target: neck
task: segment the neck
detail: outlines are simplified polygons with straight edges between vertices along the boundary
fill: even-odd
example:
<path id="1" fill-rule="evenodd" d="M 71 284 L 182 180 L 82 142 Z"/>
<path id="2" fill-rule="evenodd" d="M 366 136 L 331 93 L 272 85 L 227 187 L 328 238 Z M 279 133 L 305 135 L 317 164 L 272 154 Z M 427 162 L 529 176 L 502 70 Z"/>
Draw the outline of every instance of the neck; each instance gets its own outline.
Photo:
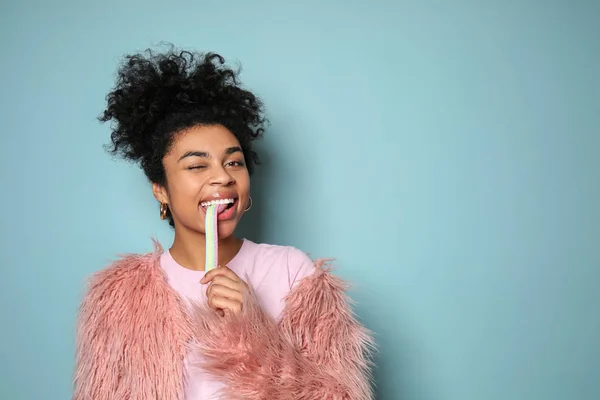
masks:
<path id="1" fill-rule="evenodd" d="M 186 268 L 198 271 L 204 271 L 206 268 L 205 264 L 206 250 L 206 238 L 204 234 L 187 232 L 183 233 L 176 230 L 173 244 L 170 249 L 171 255 L 177 263 Z M 239 251 L 243 242 L 241 239 L 232 236 L 219 240 L 218 249 L 218 264 L 225 267 L 235 256 Z"/>

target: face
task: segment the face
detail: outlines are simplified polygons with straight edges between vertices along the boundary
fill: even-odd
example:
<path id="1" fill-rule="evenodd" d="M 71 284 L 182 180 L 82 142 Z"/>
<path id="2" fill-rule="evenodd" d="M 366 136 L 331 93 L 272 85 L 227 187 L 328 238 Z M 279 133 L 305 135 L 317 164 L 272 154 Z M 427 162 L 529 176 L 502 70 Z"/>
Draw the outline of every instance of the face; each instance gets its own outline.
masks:
<path id="1" fill-rule="evenodd" d="M 220 240 L 231 236 L 249 203 L 250 180 L 243 153 L 238 140 L 227 128 L 219 125 L 211 126 L 201 126 L 190 128 L 176 135 L 169 151 L 163 159 L 167 182 L 166 188 L 157 184 L 153 184 L 153 191 L 157 200 L 168 205 L 174 220 L 176 231 L 182 230 L 203 233 L 207 206 L 212 200 L 223 204 L 218 205 L 218 232 Z"/>

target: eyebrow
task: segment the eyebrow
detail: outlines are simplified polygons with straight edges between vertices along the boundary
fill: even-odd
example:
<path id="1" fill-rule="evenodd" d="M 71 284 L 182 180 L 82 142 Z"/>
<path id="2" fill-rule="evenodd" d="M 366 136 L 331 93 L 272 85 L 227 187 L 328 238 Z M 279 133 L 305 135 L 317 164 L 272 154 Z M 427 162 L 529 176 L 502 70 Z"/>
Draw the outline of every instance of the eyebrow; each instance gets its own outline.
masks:
<path id="1" fill-rule="evenodd" d="M 210 154 L 208 152 L 202 151 L 188 151 L 179 158 L 178 162 L 186 158 L 190 157 L 194 157 L 211 158 Z M 226 149 L 225 152 L 226 155 L 230 155 L 239 152 L 243 152 L 240 146 L 234 146 Z"/>

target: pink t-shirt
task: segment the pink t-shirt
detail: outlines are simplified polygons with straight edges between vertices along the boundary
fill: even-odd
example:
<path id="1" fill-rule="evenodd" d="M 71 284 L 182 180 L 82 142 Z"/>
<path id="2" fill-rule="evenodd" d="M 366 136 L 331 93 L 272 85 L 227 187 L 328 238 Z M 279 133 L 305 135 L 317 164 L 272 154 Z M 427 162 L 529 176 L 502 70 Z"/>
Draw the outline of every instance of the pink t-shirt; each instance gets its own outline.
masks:
<path id="1" fill-rule="evenodd" d="M 278 320 L 285 305 L 283 300 L 297 282 L 314 272 L 315 268 L 313 261 L 303 252 L 293 247 L 255 243 L 245 238 L 239 252 L 227 266 L 253 288 L 263 309 L 274 318 Z M 207 302 L 206 291 L 208 286 L 199 283 L 206 272 L 190 270 L 178 264 L 167 249 L 161 256 L 160 263 L 172 288 L 190 305 L 191 301 L 198 302 Z M 223 383 L 200 370 L 191 366 L 194 360 L 199 360 L 200 354 L 189 354 L 184 361 L 185 400 L 209 400 L 218 398 L 218 390 L 223 388 Z"/>

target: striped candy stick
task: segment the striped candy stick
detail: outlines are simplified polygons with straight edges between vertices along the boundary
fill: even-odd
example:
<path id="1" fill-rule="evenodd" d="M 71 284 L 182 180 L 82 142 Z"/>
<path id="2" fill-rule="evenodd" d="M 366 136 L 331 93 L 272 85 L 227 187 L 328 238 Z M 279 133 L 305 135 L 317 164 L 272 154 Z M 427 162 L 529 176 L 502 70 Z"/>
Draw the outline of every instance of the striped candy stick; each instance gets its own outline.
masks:
<path id="1" fill-rule="evenodd" d="M 218 205 L 208 205 L 206 212 L 205 226 L 206 246 L 206 252 L 205 269 L 208 271 L 218 266 L 218 246 L 217 213 Z"/>

